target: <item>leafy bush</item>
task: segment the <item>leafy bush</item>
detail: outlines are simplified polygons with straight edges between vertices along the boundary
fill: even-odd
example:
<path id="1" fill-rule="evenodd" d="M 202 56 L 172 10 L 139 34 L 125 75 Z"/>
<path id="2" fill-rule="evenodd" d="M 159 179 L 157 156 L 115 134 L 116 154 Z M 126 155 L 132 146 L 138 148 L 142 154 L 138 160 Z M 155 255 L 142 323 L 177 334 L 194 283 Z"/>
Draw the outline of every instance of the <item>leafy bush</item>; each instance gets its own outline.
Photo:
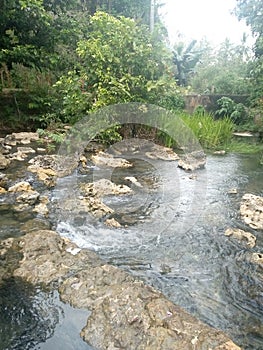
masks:
<path id="1" fill-rule="evenodd" d="M 147 27 L 137 24 L 134 20 L 123 17 L 117 18 L 102 12 L 98 12 L 90 19 L 90 34 L 88 39 L 79 41 L 77 51 L 81 61 L 81 66 L 62 77 L 56 84 L 57 91 L 62 98 L 61 114 L 71 122 L 81 118 L 89 111 L 93 111 L 107 105 L 129 102 L 147 102 L 160 105 L 166 108 L 173 109 L 181 107 L 183 102 L 173 77 L 171 55 L 161 40 L 153 40 Z"/>
<path id="2" fill-rule="evenodd" d="M 215 116 L 223 117 L 227 116 L 236 124 L 243 124 L 246 120 L 248 116 L 248 114 L 245 106 L 241 103 L 235 103 L 231 98 L 227 97 L 221 97 L 217 102 L 219 109 L 215 112 Z"/>

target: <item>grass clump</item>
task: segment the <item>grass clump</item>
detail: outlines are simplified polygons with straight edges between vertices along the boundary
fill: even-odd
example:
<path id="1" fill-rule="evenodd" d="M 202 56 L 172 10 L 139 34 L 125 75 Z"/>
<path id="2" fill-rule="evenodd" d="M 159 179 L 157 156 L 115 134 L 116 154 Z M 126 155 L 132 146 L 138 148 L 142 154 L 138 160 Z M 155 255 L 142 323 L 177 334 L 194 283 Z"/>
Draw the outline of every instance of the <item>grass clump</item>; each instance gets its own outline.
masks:
<path id="1" fill-rule="evenodd" d="M 176 130 L 177 135 L 181 135 L 180 136 L 181 141 L 185 137 L 183 144 L 191 144 L 191 137 L 193 140 L 193 136 L 198 139 L 200 145 L 206 149 L 210 149 L 212 150 L 220 148 L 225 147 L 230 143 L 234 129 L 234 125 L 230 118 L 225 117 L 225 118 L 219 120 L 215 120 L 212 115 L 203 113 L 190 115 L 185 113 L 180 113 L 176 118 L 180 118 L 183 123 L 178 123 L 176 119 L 172 121 L 166 126 L 166 130 L 170 131 L 176 128 L 180 128 L 183 130 Z M 174 140 L 169 136 L 170 132 L 168 134 L 160 133 L 159 137 L 162 142 L 168 147 L 176 147 L 181 145 L 176 144 L 176 140 Z M 192 133 L 186 132 L 186 129 L 190 129 Z"/>

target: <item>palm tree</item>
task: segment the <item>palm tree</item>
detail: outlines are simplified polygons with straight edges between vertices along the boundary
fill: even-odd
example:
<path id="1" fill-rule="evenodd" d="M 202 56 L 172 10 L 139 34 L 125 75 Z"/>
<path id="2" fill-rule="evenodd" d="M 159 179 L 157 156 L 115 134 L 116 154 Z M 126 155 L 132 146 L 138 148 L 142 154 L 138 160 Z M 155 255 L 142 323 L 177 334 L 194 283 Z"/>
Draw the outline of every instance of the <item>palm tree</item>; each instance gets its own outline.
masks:
<path id="1" fill-rule="evenodd" d="M 177 81 L 180 86 L 186 86 L 188 81 L 189 74 L 193 72 L 196 65 L 199 62 L 204 50 L 205 49 L 196 48 L 197 40 L 192 40 L 187 47 L 184 42 L 179 42 L 174 45 L 173 51 L 173 61 L 177 68 L 177 72 L 175 77 Z"/>

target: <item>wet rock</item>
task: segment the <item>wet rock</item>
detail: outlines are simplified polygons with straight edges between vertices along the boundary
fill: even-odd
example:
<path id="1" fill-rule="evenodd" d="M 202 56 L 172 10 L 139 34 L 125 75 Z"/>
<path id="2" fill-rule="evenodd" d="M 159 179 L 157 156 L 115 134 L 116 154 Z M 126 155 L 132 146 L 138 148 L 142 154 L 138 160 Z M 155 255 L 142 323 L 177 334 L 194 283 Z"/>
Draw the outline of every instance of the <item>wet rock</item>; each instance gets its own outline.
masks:
<path id="1" fill-rule="evenodd" d="M 3 173 L 0 173 L 0 187 L 6 188 L 7 187 L 8 179 L 7 175 Z"/>
<path id="2" fill-rule="evenodd" d="M 79 198 L 71 199 L 64 200 L 63 203 L 60 204 L 60 208 L 66 213 L 82 214 L 87 213 L 91 213 L 94 217 L 98 218 L 102 218 L 110 214 L 113 214 L 114 210 L 105 205 L 100 198 L 87 196 L 88 197 L 80 196 Z"/>
<path id="3" fill-rule="evenodd" d="M 19 161 L 25 161 L 25 160 L 28 156 L 28 154 L 26 153 L 24 153 L 20 151 L 10 154 L 9 159 Z"/>
<path id="4" fill-rule="evenodd" d="M 84 195 L 101 197 L 109 195 L 115 195 L 130 194 L 134 192 L 128 186 L 124 185 L 117 185 L 109 180 L 107 179 L 101 179 L 92 183 L 85 184 L 81 186 L 81 190 L 86 194 Z"/>
<path id="5" fill-rule="evenodd" d="M 24 192 L 20 194 L 16 197 L 16 201 L 17 203 L 26 204 L 32 205 L 36 203 L 40 195 L 37 191 L 35 191 L 31 190 L 33 191 Z"/>
<path id="6" fill-rule="evenodd" d="M 165 264 L 161 264 L 160 268 L 160 272 L 161 274 L 165 274 L 170 273 L 172 269 L 171 268 L 169 265 Z"/>
<path id="7" fill-rule="evenodd" d="M 216 155 L 225 155 L 226 153 L 226 151 L 224 150 L 217 150 L 219 151 L 214 151 L 213 154 Z"/>
<path id="8" fill-rule="evenodd" d="M 24 153 L 25 154 L 35 154 L 36 152 L 33 148 L 29 147 L 17 147 L 17 151 L 20 152 Z"/>
<path id="9" fill-rule="evenodd" d="M 7 190 L 5 188 L 1 187 L 0 188 L 0 194 L 3 194 L 7 192 Z"/>
<path id="10" fill-rule="evenodd" d="M 39 199 L 39 201 L 40 203 L 34 206 L 33 212 L 35 212 L 43 216 L 43 217 L 47 217 L 49 213 L 49 209 L 48 209 L 47 205 L 49 202 L 49 200 L 47 196 L 41 196 Z"/>
<path id="11" fill-rule="evenodd" d="M 31 219 L 22 224 L 20 228 L 21 230 L 22 231 L 28 233 L 33 231 L 46 230 L 50 230 L 51 226 L 50 222 L 48 220 L 44 220 L 39 218 L 33 218 L 35 219 Z"/>
<path id="12" fill-rule="evenodd" d="M 68 240 L 61 237 L 54 231 L 42 230 L 38 230 L 27 234 L 16 241 L 20 250 L 24 257 L 20 260 L 19 267 L 14 272 L 14 276 L 20 277 L 31 283 L 37 284 L 42 283 L 48 285 L 54 282 L 60 283 L 67 277 L 89 266 L 95 266 L 101 263 L 100 259 L 96 256 L 96 254 L 87 250 L 82 250 L 76 255 L 71 254 L 68 250 L 71 248 L 79 248 Z"/>
<path id="13" fill-rule="evenodd" d="M 25 181 L 21 181 L 12 186 L 8 188 L 8 193 L 13 193 L 15 196 L 15 200 L 16 204 L 13 208 L 14 210 L 19 212 L 24 211 L 31 209 L 31 206 L 35 204 L 37 202 L 40 195 L 37 191 L 35 191 L 29 183 Z"/>
<path id="14" fill-rule="evenodd" d="M 113 155 L 102 152 L 97 153 L 99 154 L 93 155 L 92 154 L 91 159 L 94 164 L 98 166 L 107 167 L 117 168 L 118 167 L 123 168 L 127 168 L 132 167 L 132 164 L 125 159 L 121 158 L 115 158 Z"/>
<path id="15" fill-rule="evenodd" d="M 10 187 L 9 187 L 8 191 L 11 192 L 29 192 L 33 191 L 33 189 L 30 184 L 31 183 L 29 183 L 25 181 L 21 181 Z"/>
<path id="16" fill-rule="evenodd" d="M 110 147 L 110 151 L 115 154 L 119 155 L 132 154 L 136 154 L 140 153 L 151 159 L 158 159 L 167 161 L 171 161 L 176 160 L 180 157 L 170 148 L 159 145 L 147 140 L 134 138 L 132 139 L 125 139 L 122 141 L 117 143 Z"/>
<path id="17" fill-rule="evenodd" d="M 51 187 L 55 186 L 57 177 L 58 175 L 56 171 L 55 172 L 55 168 L 57 168 L 57 165 L 56 160 L 57 162 L 56 156 L 50 155 L 42 155 L 44 156 L 39 155 L 31 159 L 29 162 L 28 170 L 34 173 L 36 173 L 37 176 L 39 181 L 43 182 L 47 187 Z"/>
<path id="18" fill-rule="evenodd" d="M 153 159 L 158 159 L 166 161 L 171 161 L 178 160 L 179 158 L 179 156 L 170 148 L 155 144 L 154 144 L 149 152 L 146 152 L 145 154 L 148 158 Z"/>
<path id="19" fill-rule="evenodd" d="M 135 177 L 131 176 L 127 176 L 126 178 L 125 176 L 125 180 L 126 180 L 138 187 L 142 188 L 143 187 L 142 185 Z"/>
<path id="20" fill-rule="evenodd" d="M 11 135 L 6 135 L 6 137 L 4 139 L 3 144 L 6 146 L 11 146 L 11 148 L 17 145 L 17 143 L 13 136 Z"/>
<path id="21" fill-rule="evenodd" d="M 263 254 L 261 253 L 252 253 L 251 255 L 251 259 L 250 259 L 252 263 L 255 263 L 263 266 Z"/>
<path id="22" fill-rule="evenodd" d="M 237 239 L 241 241 L 245 241 L 247 246 L 250 248 L 252 248 L 255 246 L 256 242 L 256 237 L 252 234 L 249 232 L 244 231 L 240 229 L 234 228 L 229 228 L 225 231 L 225 235 L 228 236 L 232 236 Z"/>
<path id="23" fill-rule="evenodd" d="M 44 148 L 39 147 L 35 150 L 39 153 L 44 153 L 48 151 Z"/>
<path id="24" fill-rule="evenodd" d="M 9 166 L 10 162 L 10 160 L 5 157 L 1 152 L 0 154 L 0 170 L 5 169 Z"/>
<path id="25" fill-rule="evenodd" d="M 25 144 L 26 143 L 21 141 L 25 141 L 29 143 L 33 141 L 35 141 L 39 140 L 39 134 L 34 132 L 21 132 L 17 133 L 12 133 L 12 139 L 14 139 L 14 140 Z"/>
<path id="26" fill-rule="evenodd" d="M 227 193 L 230 194 L 237 194 L 238 192 L 237 188 L 232 188 L 230 189 L 229 189 Z"/>
<path id="27" fill-rule="evenodd" d="M 134 277 L 116 267 L 106 264 L 93 253 L 85 249 L 81 249 L 68 240 L 61 237 L 54 231 L 41 230 L 27 234 L 10 242 L 4 253 L 5 256 L 8 250 L 15 246 L 20 250 L 19 266 L 13 267 L 12 272 L 13 276 L 20 277 L 33 284 L 43 283 L 48 286 L 58 286 L 61 299 L 65 302 L 69 302 L 72 306 L 90 309 L 92 313 L 81 333 L 84 340 L 97 349 L 127 349 L 131 350 L 160 349 L 166 350 L 199 349 L 208 349 L 217 350 L 224 349 L 241 350 L 229 338 L 222 333 L 204 324 L 168 300 L 159 292 L 139 281 Z"/>
<path id="28" fill-rule="evenodd" d="M 113 218 L 105 220 L 105 222 L 104 222 L 106 226 L 113 228 L 120 228 L 121 226 L 121 225 L 116 219 Z"/>
<path id="29" fill-rule="evenodd" d="M 108 292 L 95 305 L 91 306 L 92 313 L 81 333 L 82 338 L 97 349 L 113 349 L 146 350 L 159 349 L 167 350 L 198 349 L 240 349 L 223 334 L 203 324 L 187 313 L 185 311 L 168 300 L 160 293 L 138 281 L 114 284 L 107 288 Z"/>
<path id="30" fill-rule="evenodd" d="M 247 193 L 242 198 L 240 209 L 241 216 L 244 222 L 254 229 L 256 229 L 263 230 L 263 197 L 262 197 Z"/>
<path id="31" fill-rule="evenodd" d="M 28 170 L 32 172 L 37 174 L 39 181 L 43 182 L 47 187 L 53 187 L 56 183 L 57 177 L 62 177 L 70 174 L 73 170 L 77 168 L 78 164 L 77 158 L 64 157 L 59 155 L 38 155 L 30 160 L 29 163 Z"/>
<path id="32" fill-rule="evenodd" d="M 13 272 L 18 265 L 20 258 L 21 260 L 21 255 L 16 248 L 16 246 L 13 250 L 13 244 L 15 247 L 14 240 L 14 238 L 8 238 L 4 240 L 0 240 L 0 286 L 3 281 L 8 278 L 12 277 Z"/>
<path id="33" fill-rule="evenodd" d="M 195 170 L 204 168 L 206 163 L 206 156 L 203 152 L 199 151 L 194 152 L 190 153 L 180 156 L 180 160 L 178 162 L 178 167 L 179 167 L 187 171 L 195 171 Z"/>

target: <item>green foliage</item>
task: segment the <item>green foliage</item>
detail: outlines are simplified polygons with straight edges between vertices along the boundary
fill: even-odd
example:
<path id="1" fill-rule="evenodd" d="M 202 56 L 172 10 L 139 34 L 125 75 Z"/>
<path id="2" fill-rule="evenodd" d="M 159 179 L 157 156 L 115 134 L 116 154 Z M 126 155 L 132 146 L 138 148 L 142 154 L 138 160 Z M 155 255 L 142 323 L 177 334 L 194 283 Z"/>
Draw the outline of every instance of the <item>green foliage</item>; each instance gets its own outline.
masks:
<path id="1" fill-rule="evenodd" d="M 48 152 L 52 152 L 55 151 L 56 147 L 64 141 L 66 136 L 66 130 L 62 128 L 61 127 L 60 123 L 51 123 L 53 124 L 49 124 L 49 127 L 45 129 L 41 129 L 41 128 L 37 129 L 37 131 L 40 137 L 40 139 L 38 142 L 46 148 Z"/>
<path id="2" fill-rule="evenodd" d="M 100 133 L 96 136 L 96 141 L 97 141 L 103 144 L 109 145 L 122 140 L 122 137 L 119 132 L 121 126 L 117 125 L 115 126 L 110 128 Z"/>
<path id="3" fill-rule="evenodd" d="M 226 149 L 229 152 L 237 153 L 242 154 L 258 154 L 259 160 L 260 163 L 262 158 L 263 160 L 263 145 L 259 143 L 255 142 L 248 142 L 232 139 L 230 143 L 228 145 Z"/>
<path id="4" fill-rule="evenodd" d="M 188 84 L 191 73 L 192 75 L 197 64 L 200 60 L 205 49 L 205 47 L 197 47 L 197 40 L 192 40 L 187 46 L 181 41 L 175 44 L 173 50 L 173 60 L 176 67 L 176 72 L 175 77 L 178 82 L 179 86 L 185 86 Z"/>
<path id="5" fill-rule="evenodd" d="M 231 141 L 232 135 L 234 127 L 233 123 L 230 119 L 226 117 L 222 119 L 218 120 L 214 120 L 213 116 L 208 114 L 203 115 L 192 115 L 194 116 L 184 115 L 182 118 L 185 123 L 193 132 L 198 139 L 200 143 L 204 148 L 211 149 L 215 149 L 219 147 L 223 147 Z"/>
<path id="6" fill-rule="evenodd" d="M 231 98 L 227 97 L 221 97 L 217 102 L 219 108 L 215 113 L 216 116 L 223 117 L 227 116 L 236 124 L 241 124 L 245 122 L 248 116 L 247 110 L 246 110 L 245 106 L 241 103 L 235 103 Z"/>
<path id="7" fill-rule="evenodd" d="M 173 128 L 177 128 L 176 133 L 181 135 L 181 138 L 184 139 L 184 144 L 190 145 L 194 138 L 197 138 L 200 143 L 204 148 L 209 149 L 216 149 L 220 147 L 226 147 L 231 140 L 234 127 L 233 123 L 229 118 L 225 118 L 218 120 L 214 120 L 213 116 L 207 114 L 198 114 L 190 115 L 185 113 L 181 113 L 176 117 L 182 119 L 183 123 L 178 125 L 176 121 L 173 124 L 172 120 L 169 125 L 166 125 L 167 133 L 163 132 L 159 132 L 159 140 L 163 143 L 168 147 L 180 147 L 180 145 L 177 145 L 176 140 L 171 139 L 169 135 L 173 129 Z M 186 127 L 190 129 L 193 133 L 193 135 L 190 133 L 185 131 Z M 177 130 L 179 126 L 182 130 Z"/>
<path id="8" fill-rule="evenodd" d="M 225 40 L 216 51 L 208 48 L 207 52 L 202 57 L 199 63 L 196 65 L 194 74 L 191 75 L 189 83 L 192 89 L 195 93 L 208 94 L 214 93 L 217 94 L 250 94 L 252 86 L 251 80 L 249 76 L 250 65 L 251 60 L 249 52 L 246 45 L 246 38 L 244 37 L 244 41 L 239 45 L 232 44 L 229 40 Z"/>
<path id="9" fill-rule="evenodd" d="M 169 108 L 177 108 L 182 105 L 182 100 L 179 96 L 179 91 L 173 78 L 171 56 L 163 43 L 150 35 L 148 28 L 138 24 L 133 20 L 124 17 L 116 18 L 104 12 L 97 12 L 90 20 L 90 31 L 89 38 L 78 42 L 77 51 L 82 65 L 75 70 L 70 72 L 55 84 L 62 99 L 62 105 L 61 114 L 70 120 L 76 120 L 83 117 L 88 111 L 97 109 L 107 105 L 127 102 L 142 101 L 159 104 Z"/>
<path id="10" fill-rule="evenodd" d="M 262 99 L 263 89 L 263 21 L 262 0 L 237 0 L 237 3 L 235 11 L 238 18 L 241 19 L 245 19 L 246 22 L 250 27 L 254 36 L 256 39 L 254 47 L 254 60 L 250 66 L 250 74 L 253 84 L 253 95 L 256 105 L 261 97 Z"/>

